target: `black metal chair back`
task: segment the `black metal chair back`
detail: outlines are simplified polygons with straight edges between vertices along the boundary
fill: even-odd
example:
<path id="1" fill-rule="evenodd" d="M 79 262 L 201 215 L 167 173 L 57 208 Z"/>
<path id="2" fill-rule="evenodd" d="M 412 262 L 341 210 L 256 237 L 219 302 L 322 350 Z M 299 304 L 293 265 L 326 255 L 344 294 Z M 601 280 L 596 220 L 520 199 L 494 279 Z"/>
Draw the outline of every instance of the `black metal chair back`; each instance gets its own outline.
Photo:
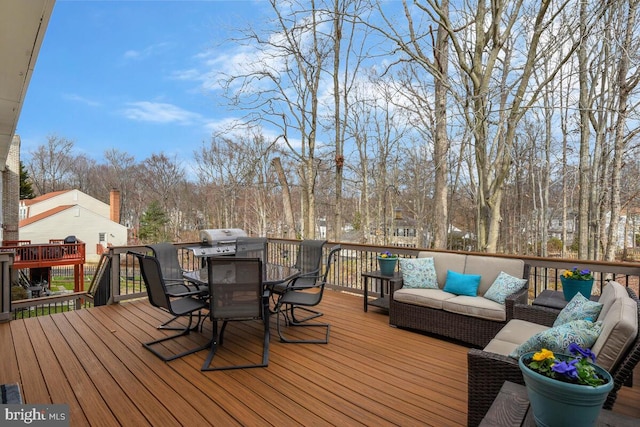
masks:
<path id="1" fill-rule="evenodd" d="M 143 346 L 166 362 L 207 348 L 208 344 L 191 348 L 176 354 L 166 355 L 166 348 L 162 348 L 162 352 L 154 345 L 186 335 L 199 328 L 201 319 L 201 310 L 207 308 L 207 303 L 202 299 L 189 294 L 179 297 L 173 297 L 168 293 L 161 269 L 161 265 L 156 257 L 134 252 L 128 252 L 138 259 L 141 275 L 144 282 L 150 304 L 173 315 L 172 321 L 183 316 L 188 316 L 188 323 L 182 327 L 170 328 L 180 332 L 173 335 L 163 337 L 143 344 Z M 196 312 L 199 320 L 193 325 L 193 316 Z"/>
<path id="2" fill-rule="evenodd" d="M 279 337 L 282 342 L 293 343 L 328 343 L 330 325 L 326 323 L 319 323 L 307 322 L 310 320 L 322 316 L 323 313 L 310 308 L 317 306 L 322 300 L 323 295 L 327 282 L 328 275 L 331 270 L 334 259 L 341 249 L 340 245 L 337 245 L 332 248 L 327 257 L 325 268 L 323 273 L 317 272 L 313 285 L 309 285 L 308 281 L 312 279 L 312 276 L 302 277 L 303 285 L 299 287 L 298 283 L 301 279 L 294 279 L 285 290 L 276 303 L 277 329 Z M 283 336 L 280 319 L 281 313 L 288 326 L 299 326 L 308 327 L 325 328 L 325 334 L 323 338 L 313 339 L 296 339 Z M 301 319 L 296 317 L 296 310 L 302 310 L 311 314 L 306 317 Z"/>
<path id="3" fill-rule="evenodd" d="M 153 255 L 158 261 L 160 265 L 163 277 L 166 283 L 170 283 L 176 281 L 183 282 L 184 280 L 183 273 L 184 271 L 179 262 L 178 248 L 171 243 L 167 242 L 162 242 L 146 246 L 151 250 Z"/>
<path id="4" fill-rule="evenodd" d="M 268 365 L 269 343 L 270 336 L 269 325 L 268 294 L 263 288 L 262 277 L 262 261 L 258 258 L 241 258 L 237 257 L 213 257 L 208 260 L 208 270 L 210 297 L 210 315 L 213 325 L 213 338 L 210 344 L 210 352 L 202 367 L 202 371 L 264 367 Z M 246 321 L 259 319 L 264 323 L 262 361 L 254 364 L 244 364 L 230 365 L 211 367 L 212 362 L 218 347 L 223 344 L 224 334 L 227 323 L 231 321 Z M 218 334 L 218 322 L 222 322 L 222 326 Z"/>
<path id="5" fill-rule="evenodd" d="M 315 274 L 320 270 L 324 245 L 328 242 L 325 240 L 312 240 L 308 239 L 302 241 L 299 246 L 295 267 L 300 271 L 301 275 Z"/>
<path id="6" fill-rule="evenodd" d="M 268 260 L 268 239 L 263 237 L 238 237 L 236 240 L 236 251 L 235 256 L 239 258 L 259 258 L 265 264 Z"/>
<path id="7" fill-rule="evenodd" d="M 161 265 L 155 257 L 142 255 L 144 256 L 137 256 L 139 262 L 141 274 L 144 282 L 149 301 L 154 306 L 172 313 L 172 309 L 169 297 L 167 293 L 166 287 L 161 270 Z"/>

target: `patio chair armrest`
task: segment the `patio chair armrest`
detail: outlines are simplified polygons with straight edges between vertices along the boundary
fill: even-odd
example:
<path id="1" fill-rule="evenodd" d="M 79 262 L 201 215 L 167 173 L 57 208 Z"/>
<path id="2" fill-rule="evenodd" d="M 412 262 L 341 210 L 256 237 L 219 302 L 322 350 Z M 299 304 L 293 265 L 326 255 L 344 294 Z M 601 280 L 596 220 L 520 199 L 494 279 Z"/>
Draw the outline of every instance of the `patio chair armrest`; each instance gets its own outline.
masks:
<path id="1" fill-rule="evenodd" d="M 164 279 L 164 282 L 166 286 L 179 287 L 185 290 L 185 292 L 191 291 L 191 290 L 184 280 L 180 279 Z"/>
<path id="2" fill-rule="evenodd" d="M 167 291 L 166 294 L 170 297 L 176 297 L 195 296 L 199 296 L 203 294 L 203 291 L 199 290 L 188 290 L 190 291 L 180 292 L 175 292 Z"/>
<path id="3" fill-rule="evenodd" d="M 306 273 L 300 273 L 298 276 L 297 274 L 296 278 L 292 280 L 294 281 L 301 278 L 318 278 L 316 277 L 320 276 L 320 268 L 317 269 Z"/>
<path id="4" fill-rule="evenodd" d="M 516 304 L 514 307 L 514 314 L 513 318 L 523 320 L 542 325 L 551 327 L 561 310 L 546 307 L 523 304 Z"/>
<path id="5" fill-rule="evenodd" d="M 516 359 L 510 357 L 477 349 L 470 349 L 468 353 L 468 426 L 475 426 L 479 425 L 494 401 L 505 381 L 510 381 L 519 384 L 525 384 Z"/>
<path id="6" fill-rule="evenodd" d="M 309 289 L 315 287 L 317 282 L 320 278 L 319 272 L 313 272 L 302 275 L 300 275 L 294 278 L 288 283 L 286 287 L 286 291 L 293 290 L 300 290 Z"/>

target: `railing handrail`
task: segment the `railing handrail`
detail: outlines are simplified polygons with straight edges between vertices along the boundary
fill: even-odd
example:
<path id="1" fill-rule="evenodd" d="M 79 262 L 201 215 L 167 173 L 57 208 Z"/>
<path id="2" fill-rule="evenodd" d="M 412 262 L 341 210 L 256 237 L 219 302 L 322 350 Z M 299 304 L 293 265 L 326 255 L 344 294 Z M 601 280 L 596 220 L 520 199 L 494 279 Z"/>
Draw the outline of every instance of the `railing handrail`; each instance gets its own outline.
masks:
<path id="1" fill-rule="evenodd" d="M 33 303 L 36 299 L 39 305 L 47 305 L 81 299 L 81 298 L 86 297 L 87 293 L 85 290 L 80 292 L 71 292 L 62 294 L 26 299 L 12 301 L 12 309 L 20 309 L 29 308 L 35 305 Z"/>

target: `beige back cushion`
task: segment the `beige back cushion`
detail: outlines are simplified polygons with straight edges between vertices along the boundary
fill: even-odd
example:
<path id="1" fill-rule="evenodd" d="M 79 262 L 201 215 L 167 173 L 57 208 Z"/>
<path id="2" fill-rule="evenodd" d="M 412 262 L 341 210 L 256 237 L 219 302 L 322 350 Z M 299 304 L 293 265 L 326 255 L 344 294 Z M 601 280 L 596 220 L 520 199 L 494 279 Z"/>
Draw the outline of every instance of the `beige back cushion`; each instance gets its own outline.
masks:
<path id="1" fill-rule="evenodd" d="M 493 283 L 501 271 L 518 278 L 522 278 L 524 273 L 525 263 L 523 260 L 517 259 L 494 257 L 468 255 L 464 271 L 465 274 L 478 274 L 482 276 L 478 290 L 478 296 L 483 296 Z"/>
<path id="2" fill-rule="evenodd" d="M 598 320 L 603 320 L 603 327 L 600 335 L 592 348 L 597 357 L 596 363 L 609 371 L 617 365 L 635 339 L 638 333 L 638 305 L 634 300 L 629 297 L 625 291 L 625 296 L 619 297 L 609 303 L 604 317 L 601 310 Z M 606 289 L 610 284 L 604 287 Z"/>
<path id="3" fill-rule="evenodd" d="M 598 301 L 603 305 L 601 311 L 597 320 L 603 320 L 607 314 L 614 301 L 619 298 L 627 297 L 628 294 L 624 286 L 614 281 L 608 281 L 604 286 L 600 297 Z"/>
<path id="4" fill-rule="evenodd" d="M 438 284 L 441 290 L 444 286 L 447 275 L 447 270 L 451 270 L 456 272 L 463 273 L 464 272 L 466 255 L 461 254 L 425 251 L 421 251 L 417 256 L 421 258 L 426 257 L 430 257 L 434 258 L 434 264 L 436 272 Z"/>

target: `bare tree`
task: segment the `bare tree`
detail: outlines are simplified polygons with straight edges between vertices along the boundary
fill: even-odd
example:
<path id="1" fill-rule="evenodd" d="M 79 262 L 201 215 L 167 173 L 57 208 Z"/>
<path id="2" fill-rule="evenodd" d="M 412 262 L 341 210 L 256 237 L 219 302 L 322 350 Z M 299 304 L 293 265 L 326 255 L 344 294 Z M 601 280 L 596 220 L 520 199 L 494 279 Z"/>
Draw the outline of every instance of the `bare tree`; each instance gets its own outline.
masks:
<path id="1" fill-rule="evenodd" d="M 41 195 L 46 193 L 65 189 L 69 189 L 69 185 L 68 180 L 71 174 L 73 159 L 71 152 L 74 146 L 74 142 L 65 138 L 58 137 L 54 135 L 47 136 L 47 143 L 38 147 L 36 150 L 30 153 L 30 158 L 26 165 L 37 194 Z"/>
<path id="2" fill-rule="evenodd" d="M 330 7 L 323 7 L 324 2 L 281 2 L 270 0 L 270 4 L 275 16 L 270 31 L 263 35 L 253 30 L 245 30 L 245 39 L 236 41 L 256 48 L 256 60 L 247 66 L 245 71 L 226 77 L 224 84 L 230 101 L 247 112 L 243 120 L 245 125 L 258 124 L 276 126 L 281 134 L 275 139 L 283 142 L 288 149 L 288 153 L 298 164 L 297 172 L 301 189 L 302 207 L 302 237 L 313 238 L 316 232 L 316 218 L 315 194 L 319 164 L 317 140 L 321 124 L 320 98 L 328 61 L 335 46 L 332 40 L 331 24 L 333 20 Z"/>
<path id="3" fill-rule="evenodd" d="M 617 97 L 616 108 L 617 117 L 615 122 L 613 160 L 611 170 L 611 199 L 609 231 L 605 256 L 606 260 L 613 261 L 615 257 L 615 250 L 617 246 L 621 206 L 621 181 L 623 166 L 623 159 L 626 153 L 628 142 L 638 134 L 639 128 L 628 131 L 628 120 L 631 108 L 637 105 L 630 105 L 630 97 L 638 85 L 640 78 L 640 70 L 636 67 L 631 68 L 631 62 L 636 63 L 640 52 L 638 47 L 637 18 L 638 0 L 632 0 L 627 3 L 629 9 L 623 8 L 617 9 L 620 13 L 619 21 L 622 25 L 611 28 L 622 28 L 622 34 L 614 38 L 620 42 L 615 62 L 617 69 L 615 84 Z"/>
<path id="4" fill-rule="evenodd" d="M 138 183 L 144 185 L 145 193 L 145 198 L 147 202 L 157 201 L 168 217 L 168 226 L 174 239 L 179 237 L 182 221 L 182 202 L 185 186 L 185 172 L 182 166 L 180 166 L 176 158 L 170 158 L 161 152 L 160 154 L 153 154 L 143 161 L 142 167 L 143 177 Z"/>
<path id="5" fill-rule="evenodd" d="M 101 175 L 103 185 L 102 192 L 108 194 L 112 189 L 116 189 L 120 191 L 120 210 L 119 215 L 122 223 L 132 226 L 137 225 L 138 219 L 143 211 L 135 207 L 131 200 L 135 181 L 134 177 L 136 173 L 137 165 L 134 157 L 127 153 L 115 149 L 111 149 L 104 152 L 106 162 L 104 171 Z"/>

